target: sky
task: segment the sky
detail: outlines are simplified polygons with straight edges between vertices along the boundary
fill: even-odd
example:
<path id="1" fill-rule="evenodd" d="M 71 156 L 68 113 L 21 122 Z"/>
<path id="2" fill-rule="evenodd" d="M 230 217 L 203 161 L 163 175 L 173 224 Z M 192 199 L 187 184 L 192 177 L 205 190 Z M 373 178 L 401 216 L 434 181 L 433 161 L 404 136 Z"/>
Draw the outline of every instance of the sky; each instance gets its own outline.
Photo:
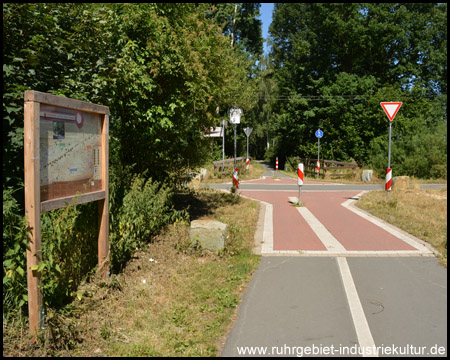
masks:
<path id="1" fill-rule="evenodd" d="M 274 3 L 261 3 L 260 11 L 261 15 L 260 19 L 262 20 L 262 34 L 264 39 L 267 39 L 269 34 L 268 33 L 268 29 L 272 21 L 272 12 L 274 5 Z M 269 50 L 265 41 L 264 44 L 264 54 L 268 54 Z"/>

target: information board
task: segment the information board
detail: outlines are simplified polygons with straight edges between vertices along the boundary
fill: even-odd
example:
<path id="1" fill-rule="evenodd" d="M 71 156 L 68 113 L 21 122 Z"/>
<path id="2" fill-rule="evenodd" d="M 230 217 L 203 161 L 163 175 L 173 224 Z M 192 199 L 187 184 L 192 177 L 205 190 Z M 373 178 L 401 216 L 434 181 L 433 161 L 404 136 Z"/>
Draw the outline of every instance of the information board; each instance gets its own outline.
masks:
<path id="1" fill-rule="evenodd" d="M 102 190 L 101 163 L 101 129 L 102 117 L 97 114 L 41 104 L 40 109 L 40 190 L 41 201 L 51 200 L 57 198 L 75 195 L 79 192 L 84 193 Z"/>
<path id="2" fill-rule="evenodd" d="M 41 272 L 36 271 L 42 258 L 41 235 L 41 213 L 68 206 L 96 201 L 98 205 L 98 270 L 105 280 L 109 271 L 109 208 L 108 167 L 109 107 L 31 90 L 26 90 L 24 94 L 24 173 L 25 195 L 25 215 L 28 226 L 31 230 L 27 250 L 27 279 L 29 322 L 30 334 L 35 335 L 44 322 L 44 306 L 41 282 Z"/>

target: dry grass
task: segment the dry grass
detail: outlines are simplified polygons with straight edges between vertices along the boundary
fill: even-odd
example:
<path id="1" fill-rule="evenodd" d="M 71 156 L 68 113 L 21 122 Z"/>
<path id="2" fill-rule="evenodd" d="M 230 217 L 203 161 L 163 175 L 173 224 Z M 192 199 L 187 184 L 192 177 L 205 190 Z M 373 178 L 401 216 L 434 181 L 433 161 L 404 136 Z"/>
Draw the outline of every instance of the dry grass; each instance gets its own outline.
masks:
<path id="1" fill-rule="evenodd" d="M 394 189 L 389 193 L 389 200 L 385 191 L 373 191 L 366 194 L 363 197 L 357 204 L 361 208 L 386 221 L 431 244 L 437 251 L 440 255 L 441 264 L 447 267 L 447 188 L 440 190 L 420 190 L 415 183 L 416 188 L 404 189 Z"/>
<path id="2" fill-rule="evenodd" d="M 304 180 L 315 182 L 324 182 L 344 184 L 379 184 L 384 182 L 384 179 L 379 179 L 374 172 L 370 181 L 362 181 L 362 177 L 363 169 L 358 168 L 354 172 L 350 169 L 334 170 L 332 169 L 328 170 L 326 176 L 321 176 L 317 178 L 313 175 L 305 175 Z M 286 175 L 297 179 L 297 173 L 295 172 L 282 170 L 281 172 Z M 341 176 L 334 176 L 331 174 L 338 174 Z"/>
<path id="3" fill-rule="evenodd" d="M 212 218 L 228 224 L 228 236 L 224 251 L 218 254 L 206 252 L 192 247 L 189 241 L 189 227 L 181 222 L 171 225 L 150 244 L 136 252 L 122 274 L 112 276 L 108 281 L 97 280 L 83 285 L 78 289 L 83 295 L 66 309 L 66 314 L 55 314 L 55 329 L 62 341 L 56 342 L 50 337 L 51 330 L 48 323 L 36 346 L 30 346 L 27 338 L 10 327 L 6 343 L 3 336 L 3 356 L 159 356 L 163 357 L 194 356 L 217 356 L 237 314 L 237 308 L 249 280 L 257 265 L 259 257 L 251 253 L 259 210 L 259 203 L 250 200 L 209 190 L 180 194 L 177 200 L 192 205 L 190 210 L 191 220 L 201 218 Z M 64 345 L 71 342 L 70 350 Z M 72 330 L 67 332 L 69 323 Z"/>
<path id="4" fill-rule="evenodd" d="M 264 172 L 264 166 L 253 160 L 250 164 L 248 172 L 245 168 L 245 165 L 239 172 L 239 181 L 245 180 L 258 179 L 261 177 Z M 207 176 L 203 180 L 203 182 L 210 183 L 224 183 L 232 181 L 232 174 L 225 175 L 221 175 L 220 173 L 214 171 L 213 165 L 212 164 L 207 168 L 208 172 Z"/>

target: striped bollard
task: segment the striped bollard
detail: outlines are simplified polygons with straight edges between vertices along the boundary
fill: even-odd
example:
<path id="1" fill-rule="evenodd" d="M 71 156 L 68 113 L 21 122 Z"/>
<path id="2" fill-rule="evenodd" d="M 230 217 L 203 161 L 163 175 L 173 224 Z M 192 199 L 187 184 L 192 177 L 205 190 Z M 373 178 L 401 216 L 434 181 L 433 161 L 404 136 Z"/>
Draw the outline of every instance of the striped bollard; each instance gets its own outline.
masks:
<path id="1" fill-rule="evenodd" d="M 392 181 L 392 168 L 387 168 L 386 171 L 386 180 L 385 189 L 387 192 L 391 191 Z M 387 194 L 389 194 L 388 192 Z"/>
<path id="2" fill-rule="evenodd" d="M 320 174 L 320 161 L 317 161 L 316 164 L 316 170 L 317 174 Z"/>
<path id="3" fill-rule="evenodd" d="M 238 168 L 234 168 L 233 175 L 233 183 L 235 186 L 237 190 L 238 188 Z"/>
<path id="4" fill-rule="evenodd" d="M 276 157 L 276 171 L 278 171 L 278 157 Z"/>
<path id="5" fill-rule="evenodd" d="M 246 160 L 246 168 L 247 172 L 249 169 L 249 165 L 250 161 L 248 157 Z"/>
<path id="6" fill-rule="evenodd" d="M 303 163 L 299 163 L 298 166 L 298 181 L 299 191 L 298 202 L 300 205 L 301 201 L 301 188 L 303 185 L 304 172 L 304 168 Z"/>

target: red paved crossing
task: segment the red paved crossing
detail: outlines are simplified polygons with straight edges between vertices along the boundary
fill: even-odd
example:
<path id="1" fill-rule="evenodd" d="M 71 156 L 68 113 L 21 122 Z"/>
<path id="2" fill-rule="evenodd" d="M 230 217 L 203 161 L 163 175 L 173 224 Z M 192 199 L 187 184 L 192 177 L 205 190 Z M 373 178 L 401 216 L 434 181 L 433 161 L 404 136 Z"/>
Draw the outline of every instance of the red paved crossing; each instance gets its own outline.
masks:
<path id="1" fill-rule="evenodd" d="M 418 250 L 385 230 L 342 206 L 345 201 L 357 195 L 359 191 L 320 191 L 308 192 L 304 191 L 302 195 L 302 201 L 306 207 L 345 248 L 348 251 L 389 251 Z M 299 192 L 289 191 L 261 191 L 241 190 L 241 194 L 247 197 L 264 201 L 273 205 L 273 250 L 309 250 L 326 251 L 326 248 L 297 210 L 289 201 L 287 197 L 297 197 Z"/>

